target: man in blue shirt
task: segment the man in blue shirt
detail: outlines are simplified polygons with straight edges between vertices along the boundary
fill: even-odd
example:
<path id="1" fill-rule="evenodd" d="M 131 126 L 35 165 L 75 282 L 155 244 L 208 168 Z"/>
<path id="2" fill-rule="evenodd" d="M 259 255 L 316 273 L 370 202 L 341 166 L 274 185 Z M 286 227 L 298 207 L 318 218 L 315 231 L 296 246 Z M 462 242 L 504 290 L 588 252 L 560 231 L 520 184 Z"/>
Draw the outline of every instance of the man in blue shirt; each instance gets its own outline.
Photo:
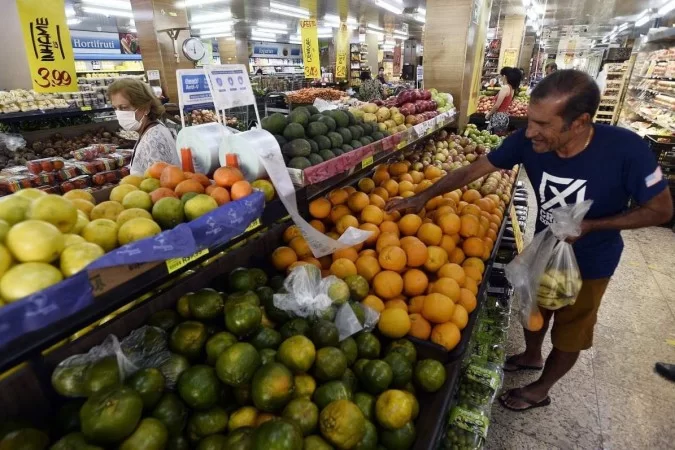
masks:
<path id="1" fill-rule="evenodd" d="M 449 173 L 435 184 L 413 197 L 391 200 L 386 207 L 387 211 L 400 210 L 420 210 L 429 199 L 454 190 L 498 169 L 510 169 L 516 164 L 523 164 L 536 193 L 538 211 L 536 231 L 542 231 L 552 220 L 551 211 L 558 207 L 591 199 L 593 203 L 582 224 L 582 235 L 574 241 L 574 250 L 583 280 L 582 288 L 574 305 L 552 311 L 541 309 L 545 322 L 541 332 L 525 331 L 526 349 L 524 353 L 510 357 L 505 364 L 505 371 L 528 370 L 543 370 L 541 377 L 530 385 L 508 391 L 499 398 L 505 408 L 520 411 L 550 404 L 548 393 L 552 386 L 573 367 L 581 351 L 591 347 L 598 308 L 606 287 L 618 264 L 623 247 L 620 230 L 658 225 L 669 220 L 673 213 L 673 203 L 667 183 L 648 146 L 638 135 L 624 129 L 592 123 L 600 98 L 599 90 L 593 79 L 585 73 L 574 70 L 562 70 L 553 73 L 541 81 L 532 92 L 528 112 L 528 128 L 515 133 L 504 141 L 499 148 L 470 165 Z M 552 318 L 551 336 L 553 349 L 544 363 L 541 352 L 541 346 Z M 626 208 L 630 197 L 640 206 L 630 210 Z"/>

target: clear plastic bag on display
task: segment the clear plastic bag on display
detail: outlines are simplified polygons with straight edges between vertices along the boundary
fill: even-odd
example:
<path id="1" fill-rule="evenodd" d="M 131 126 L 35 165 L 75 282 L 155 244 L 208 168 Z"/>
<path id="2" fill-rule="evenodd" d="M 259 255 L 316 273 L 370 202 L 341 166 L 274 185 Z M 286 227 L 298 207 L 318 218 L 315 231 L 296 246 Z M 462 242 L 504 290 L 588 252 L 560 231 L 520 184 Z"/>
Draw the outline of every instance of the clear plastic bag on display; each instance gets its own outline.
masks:
<path id="1" fill-rule="evenodd" d="M 494 363 L 474 361 L 465 368 L 459 387 L 458 398 L 458 403 L 460 405 L 469 403 L 489 409 L 497 394 L 503 382 L 503 372 L 500 366 Z"/>
<path id="2" fill-rule="evenodd" d="M 145 368 L 156 368 L 161 366 L 172 357 L 167 347 L 167 340 L 165 332 L 158 328 L 145 326 L 135 330 L 131 334 L 121 341 L 114 335 L 110 335 L 99 345 L 93 347 L 85 354 L 79 354 L 68 357 L 60 363 L 52 373 L 52 384 L 57 393 L 66 397 L 86 397 L 106 387 L 122 383 L 127 378 L 139 370 Z"/>
<path id="3" fill-rule="evenodd" d="M 449 412 L 448 425 L 446 433 L 441 444 L 441 449 L 453 450 L 457 449 L 466 450 L 478 450 L 482 449 L 488 432 L 490 422 L 489 417 L 489 410 L 474 404 L 468 403 L 461 403 L 454 406 Z"/>
<path id="4" fill-rule="evenodd" d="M 15 134 L 0 133 L 0 148 L 5 148 L 11 152 L 15 152 L 20 149 L 25 148 L 26 144 L 26 141 L 21 135 Z"/>
<path id="5" fill-rule="evenodd" d="M 572 245 L 568 243 L 566 239 L 579 236 L 581 232 L 581 224 L 593 201 L 587 200 L 580 203 L 557 208 L 551 211 L 553 222 L 535 237 L 522 253 L 506 266 L 506 277 L 513 286 L 519 305 L 521 323 L 528 329 L 531 314 L 535 312 L 538 305 L 544 308 L 553 310 L 574 304 L 582 283 L 581 277 Z"/>
<path id="6" fill-rule="evenodd" d="M 332 276 L 322 280 L 320 270 L 315 266 L 309 264 L 305 264 L 294 268 L 285 280 L 284 285 L 285 292 L 274 294 L 273 299 L 274 306 L 295 316 L 305 318 L 321 317 L 325 311 L 333 306 L 333 301 L 329 295 L 330 288 L 332 279 L 339 280 L 337 277 Z"/>

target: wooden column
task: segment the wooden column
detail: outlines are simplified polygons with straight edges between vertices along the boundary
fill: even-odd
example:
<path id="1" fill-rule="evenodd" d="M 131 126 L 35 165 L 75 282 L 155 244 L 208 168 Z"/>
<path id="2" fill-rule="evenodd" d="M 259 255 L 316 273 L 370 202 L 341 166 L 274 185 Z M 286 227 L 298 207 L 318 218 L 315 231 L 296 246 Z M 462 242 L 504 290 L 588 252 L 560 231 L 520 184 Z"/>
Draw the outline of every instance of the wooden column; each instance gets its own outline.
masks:
<path id="1" fill-rule="evenodd" d="M 161 83 L 164 94 L 168 96 L 171 102 L 178 103 L 178 94 L 175 70 L 194 68 L 194 64 L 185 58 L 181 50 L 184 40 L 191 36 L 188 30 L 181 31 L 177 40 L 179 56 L 179 63 L 175 60 L 173 40 L 164 32 L 156 31 L 171 28 L 188 28 L 187 14 L 185 8 L 175 8 L 175 0 L 131 0 L 132 7 L 145 70 L 160 70 Z"/>
<path id="2" fill-rule="evenodd" d="M 488 25 L 490 0 L 455 0 L 451 2 L 444 0 L 426 0 L 426 19 L 424 41 L 424 83 L 427 88 L 435 88 L 443 92 L 448 92 L 453 95 L 455 107 L 459 110 L 459 126 L 464 126 L 467 122 L 469 114 L 474 111 L 479 90 L 481 65 Z"/>
<path id="3" fill-rule="evenodd" d="M 500 49 L 499 61 L 498 66 L 500 69 L 505 66 L 515 67 L 519 65 L 519 58 L 525 32 L 525 16 L 513 15 L 505 16 L 501 24 L 502 28 L 502 41 Z M 505 55 L 508 51 L 510 54 L 505 60 Z"/>

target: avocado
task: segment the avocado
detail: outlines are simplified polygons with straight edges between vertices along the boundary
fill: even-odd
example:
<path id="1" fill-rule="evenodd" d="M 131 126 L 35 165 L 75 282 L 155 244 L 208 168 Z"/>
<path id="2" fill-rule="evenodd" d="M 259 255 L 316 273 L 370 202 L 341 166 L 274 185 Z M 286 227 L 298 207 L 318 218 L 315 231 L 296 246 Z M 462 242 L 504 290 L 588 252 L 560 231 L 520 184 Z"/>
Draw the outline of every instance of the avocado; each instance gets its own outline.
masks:
<path id="1" fill-rule="evenodd" d="M 349 126 L 349 118 L 345 111 L 339 110 L 332 110 L 330 115 L 336 122 L 339 128 L 340 127 L 345 127 Z"/>
<path id="2" fill-rule="evenodd" d="M 342 148 L 343 152 L 349 152 L 354 150 L 354 149 L 351 145 L 347 144 L 343 144 Z"/>
<path id="3" fill-rule="evenodd" d="M 328 126 L 324 123 L 320 121 L 310 123 L 307 127 L 307 133 L 310 137 L 314 137 L 320 135 L 326 135 L 328 132 Z"/>
<path id="4" fill-rule="evenodd" d="M 330 150 L 336 157 L 341 155 L 345 152 L 340 148 L 334 148 Z"/>
<path id="5" fill-rule="evenodd" d="M 372 134 L 372 138 L 375 142 L 376 141 L 380 140 L 384 138 L 384 136 L 381 132 L 377 131 Z"/>
<path id="6" fill-rule="evenodd" d="M 294 110 L 288 115 L 289 124 L 295 123 L 303 126 L 304 127 L 308 125 L 310 116 L 306 109 L 302 108 L 302 110 L 299 108 Z"/>
<path id="7" fill-rule="evenodd" d="M 329 131 L 335 131 L 337 127 L 336 121 L 331 117 L 329 116 L 323 116 L 318 120 L 323 123 L 327 126 Z"/>
<path id="8" fill-rule="evenodd" d="M 355 116 L 349 111 L 345 111 L 346 115 L 347 114 L 349 122 L 349 125 L 355 125 L 357 122 L 357 120 Z"/>
<path id="9" fill-rule="evenodd" d="M 372 142 L 371 138 L 369 136 L 365 136 L 358 140 L 362 143 L 363 146 L 368 145 Z"/>
<path id="10" fill-rule="evenodd" d="M 319 119 L 323 117 L 321 114 L 313 114 L 312 116 L 311 114 L 309 121 L 310 123 L 318 121 Z"/>
<path id="11" fill-rule="evenodd" d="M 288 167 L 296 169 L 305 169 L 311 166 L 311 162 L 306 157 L 302 157 L 298 156 L 291 159 L 288 164 Z"/>
<path id="12" fill-rule="evenodd" d="M 319 149 L 318 145 L 315 140 L 312 139 L 308 139 L 308 141 L 311 147 L 311 152 L 314 153 L 318 153 Z"/>
<path id="13" fill-rule="evenodd" d="M 361 127 L 364 131 L 363 135 L 366 136 L 368 136 L 372 134 L 373 130 L 373 128 L 371 124 L 369 123 L 365 123 L 365 122 L 359 125 L 361 126 Z"/>
<path id="14" fill-rule="evenodd" d="M 333 152 L 329 150 L 321 150 L 319 154 L 324 160 L 325 161 L 329 160 L 334 158 L 335 156 Z"/>
<path id="15" fill-rule="evenodd" d="M 285 144 L 281 152 L 291 157 L 302 156 L 307 157 L 311 152 L 311 144 L 307 140 L 303 139 L 295 139 Z"/>
<path id="16" fill-rule="evenodd" d="M 318 115 L 319 113 L 319 111 L 315 106 L 311 105 L 310 105 L 306 107 L 306 108 L 310 115 Z"/>
<path id="17" fill-rule="evenodd" d="M 312 165 L 316 165 L 321 163 L 324 161 L 320 154 L 316 153 L 312 153 L 307 157 L 311 164 Z"/>
<path id="18" fill-rule="evenodd" d="M 357 125 L 353 126 L 347 127 L 352 134 L 352 138 L 353 140 L 358 139 L 363 135 L 363 130 L 360 126 Z"/>
<path id="19" fill-rule="evenodd" d="M 354 139 L 352 134 L 349 128 L 340 128 L 335 131 L 338 133 L 342 136 L 343 140 L 343 142 L 349 142 Z"/>
<path id="20" fill-rule="evenodd" d="M 302 113 L 308 116 L 308 117 L 315 113 L 311 113 L 305 106 L 294 106 L 291 112 Z"/>
<path id="21" fill-rule="evenodd" d="M 330 139 L 326 136 L 320 136 L 322 135 L 314 137 L 314 141 L 317 143 L 319 151 L 320 150 L 329 149 L 332 147 L 332 143 Z"/>
<path id="22" fill-rule="evenodd" d="M 330 132 L 326 135 L 331 141 L 331 147 L 335 148 L 336 147 L 341 147 L 343 144 L 343 139 L 341 135 L 339 133 L 335 132 Z"/>
<path id="23" fill-rule="evenodd" d="M 281 134 L 286 126 L 288 122 L 286 116 L 280 113 L 274 113 L 269 116 L 262 119 L 262 128 L 269 132 L 273 134 Z"/>
<path id="24" fill-rule="evenodd" d="M 357 149 L 361 147 L 362 145 L 360 141 L 355 139 L 356 140 L 352 140 L 350 144 L 353 149 Z"/>
<path id="25" fill-rule="evenodd" d="M 303 138 L 305 137 L 305 130 L 302 124 L 296 123 L 289 123 L 283 131 L 283 137 L 290 141 L 294 139 Z"/>

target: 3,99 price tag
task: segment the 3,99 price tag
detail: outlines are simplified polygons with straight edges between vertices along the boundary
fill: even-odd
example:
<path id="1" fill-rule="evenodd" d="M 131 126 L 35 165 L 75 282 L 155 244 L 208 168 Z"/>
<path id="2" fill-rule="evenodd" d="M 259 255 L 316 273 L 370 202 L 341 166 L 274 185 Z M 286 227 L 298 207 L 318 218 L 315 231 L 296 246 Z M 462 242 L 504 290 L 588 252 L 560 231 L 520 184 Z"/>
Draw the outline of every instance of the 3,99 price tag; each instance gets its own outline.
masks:
<path id="1" fill-rule="evenodd" d="M 374 163 L 374 159 L 372 155 L 362 160 L 361 164 L 361 168 L 365 168 L 372 165 Z"/>
<path id="2" fill-rule="evenodd" d="M 47 67 L 40 67 L 37 72 L 37 77 L 33 79 L 33 84 L 42 88 L 47 89 L 51 87 L 59 87 L 61 86 L 66 87 L 70 86 L 73 80 L 70 74 L 65 70 L 54 69 L 50 71 Z"/>

